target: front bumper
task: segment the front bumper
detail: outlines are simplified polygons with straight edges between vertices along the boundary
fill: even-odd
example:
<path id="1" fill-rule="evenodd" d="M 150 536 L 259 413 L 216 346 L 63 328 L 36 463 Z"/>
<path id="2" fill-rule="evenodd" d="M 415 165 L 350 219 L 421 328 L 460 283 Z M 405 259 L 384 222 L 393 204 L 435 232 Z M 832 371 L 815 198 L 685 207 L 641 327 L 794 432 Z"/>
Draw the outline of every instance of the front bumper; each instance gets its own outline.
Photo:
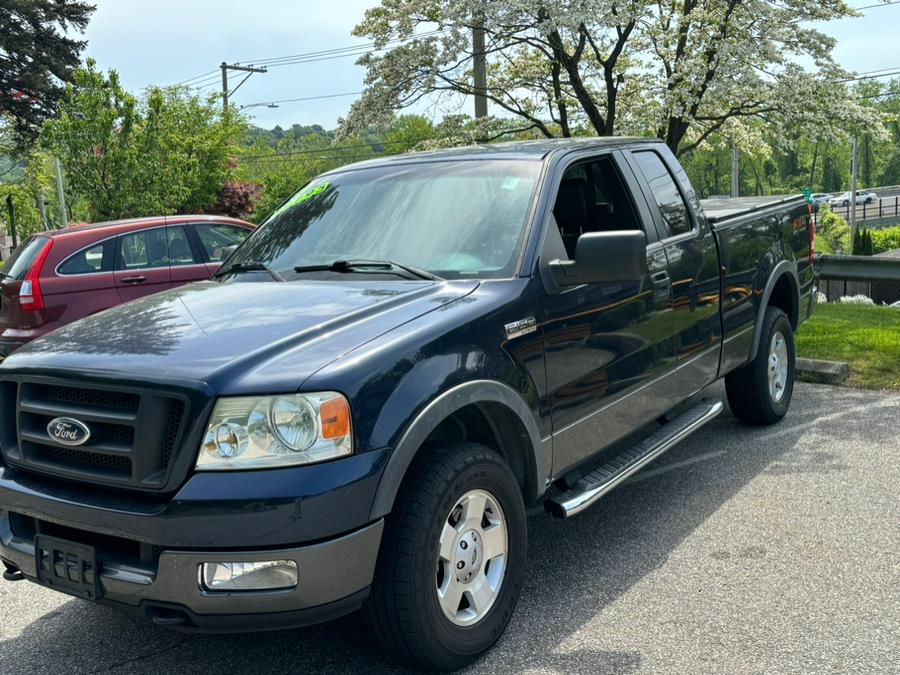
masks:
<path id="1" fill-rule="evenodd" d="M 162 551 L 155 563 L 127 563 L 103 560 L 98 550 L 100 602 L 140 615 L 157 623 L 187 630 L 229 632 L 291 627 L 328 620 L 357 609 L 367 596 L 372 579 L 384 522 L 380 520 L 351 533 L 326 541 L 299 547 L 266 550 L 202 551 Z M 299 568 L 299 583 L 294 589 L 274 591 L 209 592 L 200 587 L 199 566 L 205 562 L 294 560 Z M 34 539 L 12 532 L 10 515 L 0 512 L 0 559 L 16 567 L 31 581 L 37 580 Z"/>
<path id="2" fill-rule="evenodd" d="M 317 465 L 259 471 L 197 472 L 173 496 L 133 494 L 38 475 L 0 464 L 0 559 L 18 568 L 30 581 L 37 581 L 35 541 L 38 534 L 94 548 L 96 553 L 100 602 L 131 611 L 159 623 L 187 629 L 215 631 L 241 631 L 302 625 L 326 620 L 356 609 L 368 593 L 380 544 L 383 520 L 370 520 L 371 505 L 388 453 L 384 449 Z M 198 572 L 203 562 L 253 562 L 294 559 L 299 571 L 299 584 L 292 589 L 273 591 L 213 592 L 202 590 Z"/>

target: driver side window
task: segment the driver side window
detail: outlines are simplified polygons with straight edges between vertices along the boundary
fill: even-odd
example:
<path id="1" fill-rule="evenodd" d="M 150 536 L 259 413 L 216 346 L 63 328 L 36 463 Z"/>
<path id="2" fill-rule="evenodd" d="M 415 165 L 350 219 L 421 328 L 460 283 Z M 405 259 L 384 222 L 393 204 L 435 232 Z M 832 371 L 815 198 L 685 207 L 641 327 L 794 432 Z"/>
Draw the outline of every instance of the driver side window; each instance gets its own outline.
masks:
<path id="1" fill-rule="evenodd" d="M 642 229 L 626 187 L 610 155 L 572 164 L 566 170 L 560 182 L 553 211 L 559 237 L 569 259 L 573 259 L 578 236 L 585 233 L 619 230 Z M 555 233 L 550 232 L 548 238 L 558 239 Z"/>

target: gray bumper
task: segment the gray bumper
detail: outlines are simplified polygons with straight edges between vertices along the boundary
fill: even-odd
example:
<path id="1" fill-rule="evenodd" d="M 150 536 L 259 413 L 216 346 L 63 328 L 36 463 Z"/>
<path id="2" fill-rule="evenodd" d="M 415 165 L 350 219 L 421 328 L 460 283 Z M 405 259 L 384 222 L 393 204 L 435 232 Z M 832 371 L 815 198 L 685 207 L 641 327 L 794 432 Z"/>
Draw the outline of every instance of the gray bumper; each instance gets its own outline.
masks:
<path id="1" fill-rule="evenodd" d="M 224 631 L 264 629 L 315 623 L 356 609 L 365 598 L 372 580 L 384 522 L 380 520 L 354 532 L 320 543 L 300 547 L 266 550 L 217 552 L 189 551 L 162 551 L 155 568 L 100 561 L 101 602 L 139 613 L 157 622 L 181 628 Z M 281 559 L 297 561 L 300 582 L 296 588 L 282 591 L 214 593 L 203 590 L 199 582 L 199 566 L 204 562 L 231 561 L 263 561 Z M 37 577 L 34 553 L 34 541 L 13 536 L 6 514 L 0 513 L 0 558 L 16 567 L 32 582 Z"/>

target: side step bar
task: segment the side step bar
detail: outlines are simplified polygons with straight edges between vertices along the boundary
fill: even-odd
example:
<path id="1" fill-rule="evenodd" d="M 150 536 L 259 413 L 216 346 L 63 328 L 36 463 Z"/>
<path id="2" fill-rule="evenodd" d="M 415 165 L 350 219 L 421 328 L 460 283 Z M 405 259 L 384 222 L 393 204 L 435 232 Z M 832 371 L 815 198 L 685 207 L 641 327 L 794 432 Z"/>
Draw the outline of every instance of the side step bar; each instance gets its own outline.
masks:
<path id="1" fill-rule="evenodd" d="M 723 401 L 702 401 L 673 419 L 645 438 L 585 475 L 567 492 L 545 501 L 545 507 L 552 515 L 562 518 L 575 515 L 588 507 L 615 487 L 666 451 L 719 415 L 724 407 Z"/>

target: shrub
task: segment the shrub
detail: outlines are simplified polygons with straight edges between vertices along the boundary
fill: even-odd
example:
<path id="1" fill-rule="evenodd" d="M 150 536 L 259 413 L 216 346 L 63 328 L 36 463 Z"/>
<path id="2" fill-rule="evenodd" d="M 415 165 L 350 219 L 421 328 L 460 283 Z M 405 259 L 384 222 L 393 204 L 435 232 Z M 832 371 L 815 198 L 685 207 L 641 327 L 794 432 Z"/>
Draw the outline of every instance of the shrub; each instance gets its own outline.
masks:
<path id="1" fill-rule="evenodd" d="M 872 230 L 870 231 L 873 249 L 873 253 L 877 254 L 897 249 L 900 249 L 900 225 L 896 225 L 891 227 Z"/>
<path id="2" fill-rule="evenodd" d="M 844 218 L 832 211 L 828 205 L 822 205 L 819 212 L 820 216 L 817 225 L 817 236 L 822 238 L 827 241 L 830 249 L 835 253 L 845 253 L 849 252 L 849 244 L 850 236 L 848 223 Z"/>

